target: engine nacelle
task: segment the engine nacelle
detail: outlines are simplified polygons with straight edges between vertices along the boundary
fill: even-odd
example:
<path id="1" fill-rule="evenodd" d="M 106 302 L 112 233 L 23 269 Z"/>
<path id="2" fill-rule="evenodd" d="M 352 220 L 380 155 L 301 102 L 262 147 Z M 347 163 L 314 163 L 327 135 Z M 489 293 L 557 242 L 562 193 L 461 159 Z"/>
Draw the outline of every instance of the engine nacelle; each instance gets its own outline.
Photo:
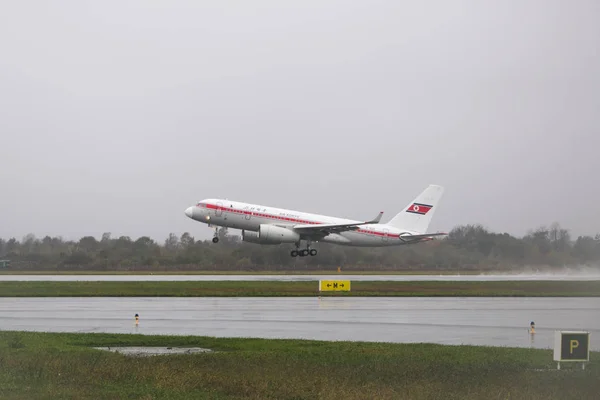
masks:
<path id="1" fill-rule="evenodd" d="M 247 242 L 261 244 L 270 244 L 293 243 L 300 241 L 300 235 L 292 230 L 282 227 L 266 224 L 260 224 L 258 232 L 246 231 L 242 231 L 242 240 Z"/>
<path id="2" fill-rule="evenodd" d="M 294 243 L 300 241 L 300 235 L 290 229 L 283 227 L 276 226 L 267 224 L 261 224 L 259 228 L 259 239 L 267 243 Z"/>
<path id="3" fill-rule="evenodd" d="M 261 244 L 260 238 L 259 237 L 259 233 L 254 231 L 250 231 L 242 230 L 242 241 L 248 242 L 251 243 Z"/>

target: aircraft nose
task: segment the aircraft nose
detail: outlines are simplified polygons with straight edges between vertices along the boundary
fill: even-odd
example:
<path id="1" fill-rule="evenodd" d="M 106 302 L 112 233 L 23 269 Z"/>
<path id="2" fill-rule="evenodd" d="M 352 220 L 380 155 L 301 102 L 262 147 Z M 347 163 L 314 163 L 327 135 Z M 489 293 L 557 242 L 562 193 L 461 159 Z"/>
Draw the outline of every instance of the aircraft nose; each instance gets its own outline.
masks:
<path id="1" fill-rule="evenodd" d="M 193 218 L 193 211 L 194 211 L 193 207 L 188 207 L 185 211 L 185 215 L 190 218 Z"/>

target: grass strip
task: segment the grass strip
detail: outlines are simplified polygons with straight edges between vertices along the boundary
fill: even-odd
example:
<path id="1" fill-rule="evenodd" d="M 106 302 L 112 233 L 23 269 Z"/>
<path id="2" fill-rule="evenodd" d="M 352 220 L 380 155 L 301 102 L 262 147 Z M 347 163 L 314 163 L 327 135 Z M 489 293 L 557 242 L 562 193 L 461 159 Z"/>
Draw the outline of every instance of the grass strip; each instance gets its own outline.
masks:
<path id="1" fill-rule="evenodd" d="M 0 399 L 52 399 L 57 398 L 102 399 L 128 398 L 143 399 L 324 399 L 517 399 L 539 400 L 556 399 L 596 399 L 600 389 L 600 353 L 592 353 L 590 362 L 584 371 L 579 366 L 563 364 L 560 371 L 556 370 L 551 350 L 468 346 L 446 346 L 434 344 L 403 344 L 226 338 L 100 334 L 73 334 L 18 332 L 0 332 Z M 170 355 L 139 358 L 93 349 L 94 346 L 179 346 L 211 348 L 214 352 L 189 355 Z"/>
<path id="2" fill-rule="evenodd" d="M 537 297 L 600 297 L 600 281 L 516 281 L 470 282 L 461 281 L 451 282 L 427 282 L 413 281 L 409 282 L 387 281 L 359 281 L 351 282 L 351 292 L 318 292 L 318 281 L 285 282 L 277 281 L 194 281 L 172 282 L 167 281 L 149 282 L 97 281 L 52 282 L 48 281 L 0 281 L 0 297 L 82 297 L 95 296 L 110 297 L 114 296 L 123 297 L 234 297 L 312 296 L 425 296 L 508 297 L 532 296 Z"/>

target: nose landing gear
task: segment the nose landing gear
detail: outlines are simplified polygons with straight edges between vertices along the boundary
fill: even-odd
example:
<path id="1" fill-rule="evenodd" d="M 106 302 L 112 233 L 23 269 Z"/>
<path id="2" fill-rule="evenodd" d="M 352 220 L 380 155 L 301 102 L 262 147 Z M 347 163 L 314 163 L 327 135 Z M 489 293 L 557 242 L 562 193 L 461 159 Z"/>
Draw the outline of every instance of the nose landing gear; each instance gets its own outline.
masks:
<path id="1" fill-rule="evenodd" d="M 218 231 L 218 227 L 215 227 L 214 236 L 212 240 L 213 243 L 217 243 L 219 242 Z"/>

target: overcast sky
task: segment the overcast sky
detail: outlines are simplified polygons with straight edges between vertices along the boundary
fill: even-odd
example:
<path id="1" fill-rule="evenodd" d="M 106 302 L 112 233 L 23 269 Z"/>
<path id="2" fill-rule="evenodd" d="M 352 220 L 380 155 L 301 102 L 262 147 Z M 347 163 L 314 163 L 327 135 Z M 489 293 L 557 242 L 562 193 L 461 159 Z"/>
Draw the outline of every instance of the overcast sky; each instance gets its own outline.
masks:
<path id="1" fill-rule="evenodd" d="M 198 238 L 210 237 L 211 229 L 184 216 L 184 209 L 203 198 L 218 197 L 363 220 L 383 210 L 386 222 L 430 183 L 443 185 L 446 191 L 429 230 L 448 230 L 459 224 L 480 223 L 492 230 L 523 236 L 530 228 L 558 221 L 575 235 L 600 233 L 600 2 L 596 0 L 410 1 L 224 1 L 172 0 L 36 1 L 2 1 L 0 15 L 0 237 L 59 235 L 71 239 L 110 232 L 135 238 L 146 234 L 161 241 L 170 233 L 190 232 Z"/>

